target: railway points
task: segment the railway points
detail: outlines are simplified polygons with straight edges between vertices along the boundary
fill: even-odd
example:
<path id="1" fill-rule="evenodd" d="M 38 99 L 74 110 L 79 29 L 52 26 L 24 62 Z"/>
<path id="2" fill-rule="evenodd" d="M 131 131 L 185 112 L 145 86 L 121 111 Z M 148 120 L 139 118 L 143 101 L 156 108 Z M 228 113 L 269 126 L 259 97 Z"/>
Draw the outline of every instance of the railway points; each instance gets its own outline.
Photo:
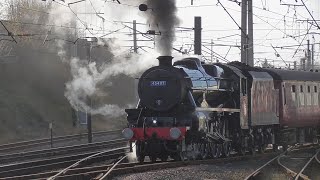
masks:
<path id="1" fill-rule="evenodd" d="M 72 164 L 77 163 L 79 160 L 84 159 L 86 160 L 85 163 L 95 163 L 101 161 L 110 160 L 108 159 L 116 158 L 124 153 L 126 142 L 123 140 L 118 140 L 116 141 L 112 141 L 107 144 L 101 149 L 96 149 L 94 145 L 89 149 L 82 153 L 77 150 L 73 151 L 68 155 L 66 154 L 55 157 L 46 157 L 36 160 L 32 160 L 23 162 L 4 165 L 0 166 L 0 177 L 5 179 L 14 176 L 18 176 L 37 173 L 48 171 L 56 169 L 68 167 Z M 113 148 L 118 147 L 117 150 Z"/>
<path id="2" fill-rule="evenodd" d="M 42 139 L 37 139 L 28 141 L 24 141 L 13 143 L 1 144 L 0 147 L 0 156 L 4 154 L 12 153 L 13 152 L 26 151 L 26 149 L 30 149 L 30 150 L 34 149 L 45 148 L 50 148 L 51 138 L 44 138 Z M 53 137 L 53 143 L 58 143 L 69 142 L 73 140 L 78 140 L 82 138 L 88 134 L 84 133 L 82 134 L 69 135 L 63 136 Z M 100 137 L 106 136 L 119 135 L 121 131 L 122 130 L 110 130 L 112 131 L 107 131 L 93 132 L 93 137 L 97 138 Z M 62 146 L 64 145 L 59 145 Z"/>
<path id="3" fill-rule="evenodd" d="M 127 143 L 122 139 L 115 139 L 113 140 L 100 142 L 87 144 L 83 144 L 70 146 L 58 147 L 60 148 L 45 149 L 33 151 L 28 151 L 21 153 L 5 154 L 0 156 L 0 160 L 1 164 L 5 164 L 19 162 L 34 160 L 53 157 L 56 157 L 70 154 L 71 155 L 75 153 L 95 151 L 113 146 L 117 146 Z"/>
<path id="4" fill-rule="evenodd" d="M 315 161 L 317 164 L 317 158 L 319 154 L 319 145 L 313 145 L 305 147 L 291 147 L 287 150 L 271 159 L 253 172 L 245 178 L 245 180 L 266 179 L 296 179 L 294 180 L 303 179 L 318 179 L 312 176 L 312 178 L 305 174 L 303 174 L 309 166 L 312 161 Z M 318 172 L 317 175 L 318 178 L 320 175 Z M 315 172 L 313 169 L 312 173 L 315 174 Z"/>

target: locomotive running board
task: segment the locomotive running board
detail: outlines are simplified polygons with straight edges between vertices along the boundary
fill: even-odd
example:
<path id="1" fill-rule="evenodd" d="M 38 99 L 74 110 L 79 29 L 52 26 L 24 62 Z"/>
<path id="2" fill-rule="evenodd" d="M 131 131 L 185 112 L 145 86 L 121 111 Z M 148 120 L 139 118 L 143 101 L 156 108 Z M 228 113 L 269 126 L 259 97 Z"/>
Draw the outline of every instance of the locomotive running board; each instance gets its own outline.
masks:
<path id="1" fill-rule="evenodd" d="M 199 107 L 195 109 L 197 110 L 195 111 L 208 111 L 223 112 L 240 112 L 240 109 L 226 108 L 203 108 Z"/>

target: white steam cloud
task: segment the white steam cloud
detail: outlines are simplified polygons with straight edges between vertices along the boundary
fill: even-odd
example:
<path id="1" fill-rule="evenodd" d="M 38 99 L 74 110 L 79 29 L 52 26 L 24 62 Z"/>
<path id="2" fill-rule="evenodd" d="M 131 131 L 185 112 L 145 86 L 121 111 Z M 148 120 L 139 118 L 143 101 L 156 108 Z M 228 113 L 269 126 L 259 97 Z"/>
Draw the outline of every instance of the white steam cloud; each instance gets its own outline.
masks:
<path id="1" fill-rule="evenodd" d="M 77 37 L 72 37 L 77 30 L 77 36 L 93 36 L 88 32 L 91 26 L 90 23 L 85 22 L 86 17 L 78 14 L 77 18 L 70 10 L 71 9 L 75 12 L 88 12 L 87 8 L 92 6 L 86 2 L 82 2 L 73 5 L 69 8 L 52 2 L 51 7 L 49 22 L 57 27 L 61 26 L 76 27 L 76 29 L 60 28 L 52 27 L 50 37 L 51 39 L 57 37 L 56 43 L 58 48 L 58 55 L 63 62 L 69 65 L 72 77 L 70 81 L 66 83 L 65 96 L 73 107 L 77 110 L 89 112 L 93 114 L 99 114 L 110 117 L 116 117 L 125 113 L 123 109 L 131 106 L 120 107 L 116 104 L 105 102 L 99 102 L 100 106 L 96 102 L 92 107 L 92 97 L 99 99 L 99 95 L 111 97 L 121 96 L 121 94 L 110 94 L 110 92 L 105 92 L 99 87 L 103 83 L 104 86 L 112 86 L 111 79 L 116 76 L 122 74 L 127 76 L 136 77 L 147 68 L 157 64 L 156 57 L 160 55 L 155 52 L 141 55 L 135 54 L 130 54 L 119 47 L 115 46 L 120 43 L 113 41 L 106 42 L 99 39 L 97 46 L 107 46 L 106 51 L 110 51 L 111 57 L 105 57 L 102 59 L 106 59 L 106 63 L 101 64 L 89 61 L 88 59 L 81 59 L 74 57 L 70 59 L 70 52 L 66 52 L 66 45 L 69 46 L 71 41 L 75 41 Z M 113 19 L 115 17 L 113 12 L 115 8 L 110 8 L 110 4 L 104 6 L 104 1 L 92 1 L 94 7 L 100 12 L 105 12 L 104 18 L 109 19 L 107 18 Z M 115 24 L 105 29 L 114 29 Z M 101 19 L 95 16 L 97 24 Z M 126 9 L 123 9 L 122 13 L 126 15 Z M 121 14 L 118 9 L 115 13 Z M 108 17 L 108 11 L 109 13 L 113 17 Z M 122 82 L 113 82 L 117 84 Z M 80 22 L 79 18 L 84 21 Z M 95 12 L 93 8 L 91 12 Z M 123 25 L 119 25 L 121 28 Z M 99 37 L 98 33 L 96 36 Z"/>
<path id="2" fill-rule="evenodd" d="M 87 60 L 80 60 L 77 58 L 73 58 L 70 62 L 71 71 L 73 79 L 66 83 L 66 89 L 65 96 L 73 107 L 78 110 L 90 112 L 93 114 L 100 114 L 106 116 L 112 117 L 116 117 L 124 114 L 124 109 L 114 104 L 104 104 L 103 106 L 96 108 L 92 108 L 88 99 L 90 97 L 98 94 L 99 91 L 98 84 L 107 81 L 114 76 L 122 74 L 133 77 L 136 76 L 143 71 L 153 65 L 156 65 L 157 61 L 153 60 L 156 56 L 151 54 L 147 55 L 138 55 L 134 54 L 129 57 L 122 55 L 116 55 L 111 62 L 98 69 L 95 62 L 88 63 L 90 62 Z M 110 96 L 115 96 L 112 94 L 107 94 Z M 121 94 L 116 94 L 116 96 L 121 96 Z"/>

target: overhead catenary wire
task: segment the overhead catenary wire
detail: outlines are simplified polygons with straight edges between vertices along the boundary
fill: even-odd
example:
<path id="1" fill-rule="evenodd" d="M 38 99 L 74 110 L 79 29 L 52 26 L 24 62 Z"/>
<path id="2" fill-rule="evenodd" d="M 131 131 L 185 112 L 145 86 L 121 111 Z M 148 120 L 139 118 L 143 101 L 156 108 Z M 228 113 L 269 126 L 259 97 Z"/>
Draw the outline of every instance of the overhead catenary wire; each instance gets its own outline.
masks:
<path id="1" fill-rule="evenodd" d="M 295 38 L 294 36 L 288 34 L 279 28 L 278 28 L 267 21 L 264 20 L 258 16 L 254 14 L 253 15 L 263 21 L 277 30 L 281 32 L 287 36 L 292 38 L 293 39 L 298 42 Z"/>
<path id="2" fill-rule="evenodd" d="M 310 30 L 312 26 L 310 26 L 307 33 L 306 34 L 303 38 L 299 45 L 295 51 L 292 57 L 293 59 L 296 54 L 299 48 L 307 36 L 309 31 Z"/>
<path id="3" fill-rule="evenodd" d="M 254 7 L 254 8 L 263 10 L 261 11 L 260 10 L 254 15 L 259 17 L 264 20 L 263 22 L 259 22 L 257 23 L 266 24 L 271 24 L 276 26 L 270 26 L 274 28 L 273 29 L 269 28 L 264 28 L 254 29 L 257 31 L 271 30 L 267 32 L 267 36 L 273 31 L 277 30 L 281 32 L 286 35 L 286 37 L 280 38 L 271 36 L 264 38 L 262 42 L 258 42 L 261 44 L 255 44 L 255 46 L 259 46 L 264 47 L 263 43 L 266 41 L 273 41 L 279 39 L 279 40 L 283 39 L 292 38 L 292 39 L 296 38 L 295 42 L 296 41 L 300 43 L 300 39 L 297 38 L 304 35 L 305 34 L 296 34 L 295 32 L 291 33 L 287 31 L 290 30 L 286 28 L 285 32 L 282 27 L 274 24 L 272 20 L 280 20 L 284 18 L 282 13 L 272 11 L 266 8 L 266 9 L 259 7 Z M 84 24 L 84 29 L 82 26 L 78 27 L 69 27 L 71 28 L 81 30 L 89 30 L 96 36 L 100 36 L 104 37 L 109 35 L 112 34 L 119 34 L 121 37 L 121 34 L 126 35 L 133 35 L 131 34 L 121 30 L 126 28 L 125 27 L 121 28 L 115 28 L 109 32 L 105 34 L 101 35 L 103 33 L 96 33 L 102 31 L 98 28 L 92 27 L 93 26 L 87 24 L 87 22 L 83 21 L 85 19 L 81 16 L 79 16 L 79 19 L 80 23 L 84 23 L 83 22 L 88 25 L 86 27 Z M 221 50 L 230 51 L 231 47 L 231 46 L 227 44 L 236 44 L 235 46 L 239 45 L 239 41 L 235 38 L 231 38 L 235 40 L 232 40 L 228 39 L 230 43 L 223 43 L 228 41 L 218 39 L 222 43 L 218 43 L 214 46 L 218 46 L 220 44 L 222 48 L 218 48 L 217 53 Z M 192 42 L 192 38 L 191 38 L 187 36 L 176 36 L 178 39 L 177 43 L 183 44 L 187 43 Z M 191 32 L 192 31 L 192 27 L 176 27 L 176 33 L 179 34 L 180 32 L 183 33 L 190 31 Z M 235 28 L 233 29 L 208 29 L 204 28 L 202 32 L 219 31 L 228 31 L 230 30 L 235 31 L 240 30 Z M 145 37 L 151 40 L 149 41 L 154 41 L 154 36 L 151 36 L 146 33 L 139 33 L 144 37 Z M 126 24 L 131 23 L 133 22 L 121 21 L 116 22 L 113 20 L 109 20 L 109 22 L 117 24 Z M 223 33 L 222 35 L 217 33 L 216 38 L 221 38 L 224 36 L 229 36 L 228 33 Z M 139 7 L 130 2 L 130 3 L 126 4 L 132 7 Z M 71 12 L 75 8 L 66 6 L 63 4 L 63 6 L 70 8 Z M 288 18 L 293 18 L 289 16 L 285 17 L 287 22 L 292 19 L 287 19 Z M 58 27 L 60 26 L 52 25 L 46 25 L 45 26 L 54 27 Z M 213 36 L 209 33 L 206 33 L 206 37 Z M 179 42 L 179 38 L 185 38 L 185 39 Z M 199 5 L 199 7 L 203 7 L 208 6 L 206 5 Z M 115 3 L 117 2 L 105 1 L 108 3 Z M 266 12 L 268 12 L 267 15 L 263 14 L 262 11 Z M 149 24 L 143 23 L 140 24 L 143 25 L 147 26 Z M 208 5 L 214 7 L 218 5 L 215 4 L 213 5 Z M 297 21 L 293 20 L 291 21 L 293 24 Z M 97 9 L 93 9 L 93 11 L 98 12 Z M 270 17 L 273 15 L 279 15 L 275 17 Z M 221 53 L 224 57 L 225 53 L 225 52 Z M 228 10 L 233 8 L 231 8 L 225 7 Z M 125 6 L 125 4 L 121 3 L 123 4 L 118 4 L 124 6 Z M 233 48 L 230 54 L 234 52 Z M 204 42 L 204 45 L 207 45 L 206 42 Z M 92 1 L 90 0 L 92 2 L 90 3 L 93 7 Z M 293 30 L 294 30 L 294 26 L 293 28 L 289 28 Z M 279 19 L 278 16 L 282 16 Z M 300 27 L 296 29 L 296 30 L 300 29 L 300 28 Z M 278 22 L 277 24 L 281 23 L 282 22 Z M 228 48 L 223 48 L 224 46 Z M 180 8 L 184 8 L 182 7 L 177 7 Z M 276 45 L 280 45 L 278 44 L 273 44 Z M 301 28 L 305 28 L 302 26 Z M 282 42 L 284 41 L 280 41 L 278 42 Z M 265 6 L 267 6 L 266 3 Z M 302 17 L 301 14 L 300 17 Z M 309 34 L 311 34 L 310 31 Z M 58 2 L 53 2 L 56 3 Z M 78 12 L 77 15 L 79 14 Z M 91 13 L 94 14 L 96 13 Z M 254 39 L 257 40 L 259 39 Z M 278 46 L 273 46 L 276 47 Z"/>
<path id="4" fill-rule="evenodd" d="M 276 52 L 276 56 L 281 58 L 281 59 L 285 64 L 288 68 L 289 67 L 286 62 L 278 52 L 273 46 L 271 43 L 271 46 L 274 50 Z"/>
<path id="5" fill-rule="evenodd" d="M 133 5 L 125 3 L 119 3 L 120 1 L 115 2 L 114 0 L 110 1 L 106 0 L 103 1 L 106 3 L 111 3 L 120 5 L 129 7 L 138 8 L 138 5 Z"/>
<path id="6" fill-rule="evenodd" d="M 225 61 L 227 62 L 231 62 L 229 60 L 225 58 L 221 55 L 215 52 L 216 51 L 211 51 L 211 49 L 204 45 L 202 45 L 203 47 L 207 49 L 211 52 L 215 54 Z"/>
<path id="7" fill-rule="evenodd" d="M 262 17 L 261 19 L 261 16 L 254 14 L 255 16 L 256 17 L 260 19 L 265 23 L 269 25 L 275 29 L 273 30 L 278 30 L 287 36 L 287 37 L 280 38 L 283 39 L 289 37 L 293 39 L 297 42 L 300 42 L 298 41 L 297 41 L 294 35 L 291 35 L 285 32 L 279 28 L 278 28 L 275 26 L 274 26 L 266 20 L 265 21 Z M 278 15 L 281 15 L 283 18 L 283 14 L 281 14 L 271 11 L 268 12 L 274 13 Z M 229 8 L 228 8 L 226 9 L 231 9 Z"/>
<path id="8" fill-rule="evenodd" d="M 218 0 L 218 4 L 220 4 L 224 10 L 229 16 L 238 27 L 247 37 L 247 32 L 246 34 L 243 30 L 232 16 L 223 5 L 220 1 L 221 0 Z"/>
<path id="9" fill-rule="evenodd" d="M 12 32 L 7 29 L 7 28 L 1 20 L 0 21 L 0 22 L 7 32 L 9 37 L 10 35 L 12 39 L 15 43 L 17 43 L 17 42 L 13 36 Z"/>
<path id="10" fill-rule="evenodd" d="M 317 22 L 314 18 L 313 16 L 305 4 L 303 0 L 301 0 L 301 1 L 308 12 L 311 17 L 317 26 L 319 30 L 320 28 L 320 27 Z"/>
<path id="11" fill-rule="evenodd" d="M 276 29 L 272 29 L 264 36 L 266 37 L 274 30 Z M 276 24 L 275 26 L 277 26 L 285 17 L 284 15 L 283 19 L 279 20 Z M 266 40 L 262 42 L 260 43 L 263 44 Z M 288 14 L 288 13 L 289 12 L 285 13 Z"/>
<path id="12" fill-rule="evenodd" d="M 98 13 L 93 4 L 91 0 L 89 0 L 90 3 L 95 13 L 98 14 Z"/>

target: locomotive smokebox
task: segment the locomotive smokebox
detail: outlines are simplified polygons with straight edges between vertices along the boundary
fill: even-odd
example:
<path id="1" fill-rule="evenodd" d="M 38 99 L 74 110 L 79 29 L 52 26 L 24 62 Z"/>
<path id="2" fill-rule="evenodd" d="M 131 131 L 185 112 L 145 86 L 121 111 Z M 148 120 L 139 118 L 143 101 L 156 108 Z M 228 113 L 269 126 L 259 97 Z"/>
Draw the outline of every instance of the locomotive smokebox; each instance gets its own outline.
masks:
<path id="1" fill-rule="evenodd" d="M 171 56 L 160 56 L 157 58 L 159 61 L 159 66 L 168 66 L 166 67 L 172 66 L 172 61 L 173 57 Z"/>
<path id="2" fill-rule="evenodd" d="M 145 71 L 141 76 L 139 80 L 138 87 L 138 92 L 141 106 L 143 106 L 158 112 L 168 111 L 175 106 L 183 101 L 191 84 L 190 79 L 185 79 L 186 75 L 181 69 L 175 68 L 172 64 L 173 56 L 160 56 L 157 58 L 159 61 L 159 66 L 155 66 Z"/>

